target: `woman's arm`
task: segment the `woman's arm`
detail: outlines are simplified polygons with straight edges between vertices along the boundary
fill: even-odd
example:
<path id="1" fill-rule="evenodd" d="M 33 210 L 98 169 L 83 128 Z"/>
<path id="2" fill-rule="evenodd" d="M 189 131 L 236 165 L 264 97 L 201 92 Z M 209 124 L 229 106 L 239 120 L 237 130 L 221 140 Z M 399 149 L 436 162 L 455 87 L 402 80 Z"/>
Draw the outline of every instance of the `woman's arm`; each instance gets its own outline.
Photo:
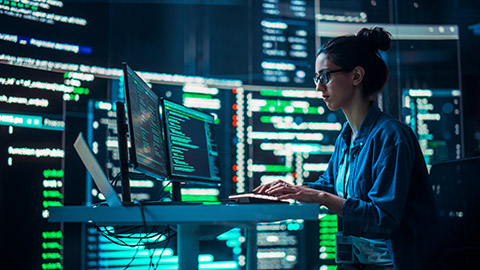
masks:
<path id="1" fill-rule="evenodd" d="M 343 215 L 343 204 L 345 199 L 325 191 L 313 189 L 309 187 L 305 186 L 297 186 L 289 184 L 283 181 L 279 180 L 268 184 L 262 185 L 253 190 L 253 192 L 270 195 L 276 196 L 280 199 L 294 199 L 302 202 L 309 203 L 317 203 L 321 205 L 326 207 L 333 212 L 339 215 Z"/>

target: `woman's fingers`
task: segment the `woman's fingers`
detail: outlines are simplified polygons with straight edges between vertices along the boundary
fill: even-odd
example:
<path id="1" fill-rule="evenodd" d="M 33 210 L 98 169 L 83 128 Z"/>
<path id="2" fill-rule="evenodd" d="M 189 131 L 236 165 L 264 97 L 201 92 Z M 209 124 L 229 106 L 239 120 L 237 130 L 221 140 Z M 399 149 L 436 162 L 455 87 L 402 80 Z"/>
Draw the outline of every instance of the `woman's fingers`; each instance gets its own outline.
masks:
<path id="1" fill-rule="evenodd" d="M 285 199 L 292 199 L 299 200 L 299 199 L 301 196 L 301 191 L 297 191 L 299 192 L 289 193 L 282 195 L 278 196 L 278 199 L 282 200 Z"/>
<path id="2" fill-rule="evenodd" d="M 285 181 L 284 183 L 282 180 L 279 180 L 266 184 L 261 185 L 251 191 L 254 193 L 265 194 L 269 194 L 266 192 L 272 189 L 272 188 L 276 188 L 280 186 L 284 185 Z"/>
<path id="3" fill-rule="evenodd" d="M 254 193 L 265 194 L 275 196 L 281 199 L 293 199 L 304 202 L 311 203 L 321 203 L 319 196 L 320 191 L 312 189 L 308 187 L 302 186 L 298 186 L 290 184 L 281 180 L 280 180 L 265 184 L 258 187 L 253 190 Z"/>
<path id="4" fill-rule="evenodd" d="M 274 185 L 269 189 L 265 191 L 266 194 L 276 196 L 280 196 L 285 194 L 292 193 L 296 192 L 297 188 L 296 186 L 292 185 L 282 181 L 283 182 L 279 182 Z"/>
<path id="5" fill-rule="evenodd" d="M 278 181 L 273 182 L 271 186 L 266 190 L 265 189 L 265 193 L 271 195 L 275 195 L 277 193 L 285 187 L 286 183 L 280 180 Z"/>

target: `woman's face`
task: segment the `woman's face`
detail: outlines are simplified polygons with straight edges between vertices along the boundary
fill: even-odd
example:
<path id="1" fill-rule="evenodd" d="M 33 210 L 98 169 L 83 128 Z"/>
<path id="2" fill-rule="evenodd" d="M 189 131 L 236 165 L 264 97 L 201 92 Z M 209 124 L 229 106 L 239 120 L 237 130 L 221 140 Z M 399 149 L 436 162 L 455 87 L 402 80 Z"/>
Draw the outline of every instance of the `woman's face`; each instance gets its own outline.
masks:
<path id="1" fill-rule="evenodd" d="M 316 85 L 316 90 L 322 92 L 322 96 L 328 108 L 333 111 L 343 108 L 348 107 L 352 102 L 354 95 L 353 79 L 352 72 L 338 71 L 340 72 L 330 73 L 328 77 L 328 82 L 324 85 L 319 81 Z M 329 60 L 326 55 L 322 53 L 317 57 L 315 66 L 316 76 L 320 76 L 322 72 L 324 72 L 340 70 L 341 68 Z"/>

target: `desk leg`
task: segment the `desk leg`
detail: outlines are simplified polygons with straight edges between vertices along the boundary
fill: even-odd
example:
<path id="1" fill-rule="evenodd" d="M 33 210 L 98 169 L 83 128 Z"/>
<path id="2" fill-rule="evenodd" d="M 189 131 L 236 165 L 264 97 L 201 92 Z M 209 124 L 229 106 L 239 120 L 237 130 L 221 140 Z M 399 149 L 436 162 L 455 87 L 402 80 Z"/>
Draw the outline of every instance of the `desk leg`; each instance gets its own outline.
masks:
<path id="1" fill-rule="evenodd" d="M 194 270 L 198 269 L 199 243 L 199 229 L 198 225 L 186 224 L 178 224 L 177 227 L 178 228 L 177 235 L 177 244 L 179 264 L 179 270 Z"/>
<path id="2" fill-rule="evenodd" d="M 256 270 L 257 268 L 257 234 L 256 225 L 253 226 L 255 227 L 250 227 L 246 229 L 247 239 L 247 254 L 246 269 L 249 270 Z"/>

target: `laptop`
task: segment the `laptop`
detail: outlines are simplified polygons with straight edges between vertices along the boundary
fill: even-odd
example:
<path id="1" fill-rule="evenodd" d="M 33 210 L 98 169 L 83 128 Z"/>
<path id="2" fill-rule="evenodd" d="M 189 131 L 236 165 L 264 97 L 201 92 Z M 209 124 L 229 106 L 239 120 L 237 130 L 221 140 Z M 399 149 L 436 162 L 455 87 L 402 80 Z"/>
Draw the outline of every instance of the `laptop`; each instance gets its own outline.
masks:
<path id="1" fill-rule="evenodd" d="M 102 194 L 105 196 L 107 203 L 110 207 L 118 207 L 123 205 L 115 190 L 108 180 L 105 174 L 84 138 L 81 131 L 74 142 L 74 147 L 79 156 Z"/>

